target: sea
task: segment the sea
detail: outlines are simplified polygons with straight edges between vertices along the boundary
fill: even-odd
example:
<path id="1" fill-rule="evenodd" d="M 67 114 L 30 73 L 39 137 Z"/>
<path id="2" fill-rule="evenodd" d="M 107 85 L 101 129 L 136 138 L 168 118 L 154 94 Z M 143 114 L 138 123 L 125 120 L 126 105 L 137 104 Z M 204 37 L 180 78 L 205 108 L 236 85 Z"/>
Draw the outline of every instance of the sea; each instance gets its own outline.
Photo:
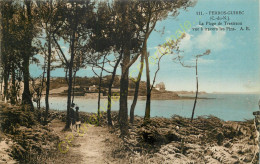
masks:
<path id="1" fill-rule="evenodd" d="M 258 102 L 260 98 L 260 94 L 203 94 L 198 96 L 201 98 L 206 98 L 204 99 L 198 99 L 195 111 L 195 118 L 199 116 L 208 116 L 212 115 L 226 121 L 242 121 L 254 118 L 253 112 L 259 110 Z M 193 99 L 182 99 L 180 100 L 152 100 L 151 105 L 151 117 L 162 117 L 169 118 L 176 115 L 189 118 L 191 117 L 194 101 Z M 87 99 L 83 97 L 75 97 L 74 102 L 79 108 L 80 111 L 97 113 L 97 99 Z M 50 109 L 62 111 L 67 109 L 67 97 L 50 97 Z M 135 111 L 135 115 L 144 116 L 145 110 L 145 100 L 138 100 Z M 119 107 L 119 101 L 115 99 L 112 103 L 112 111 L 118 111 Z M 107 106 L 107 99 L 101 99 L 101 111 L 105 111 Z M 128 103 L 128 110 L 130 113 L 130 107 L 133 100 L 129 98 Z M 45 106 L 44 97 L 41 102 L 41 104 L 44 107 Z"/>

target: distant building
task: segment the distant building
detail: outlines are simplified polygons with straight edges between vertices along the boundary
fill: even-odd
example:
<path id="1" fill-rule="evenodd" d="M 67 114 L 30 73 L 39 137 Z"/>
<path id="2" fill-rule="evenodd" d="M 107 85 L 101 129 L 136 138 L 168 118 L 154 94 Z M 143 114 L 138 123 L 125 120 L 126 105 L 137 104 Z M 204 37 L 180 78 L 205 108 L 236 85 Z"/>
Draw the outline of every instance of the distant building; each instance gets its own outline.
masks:
<path id="1" fill-rule="evenodd" d="M 165 84 L 162 82 L 158 83 L 160 84 L 156 84 L 155 89 L 161 91 L 165 91 Z"/>
<path id="2" fill-rule="evenodd" d="M 89 92 L 93 92 L 97 89 L 96 85 L 92 85 L 94 86 L 89 86 L 84 89 L 84 90 Z"/>

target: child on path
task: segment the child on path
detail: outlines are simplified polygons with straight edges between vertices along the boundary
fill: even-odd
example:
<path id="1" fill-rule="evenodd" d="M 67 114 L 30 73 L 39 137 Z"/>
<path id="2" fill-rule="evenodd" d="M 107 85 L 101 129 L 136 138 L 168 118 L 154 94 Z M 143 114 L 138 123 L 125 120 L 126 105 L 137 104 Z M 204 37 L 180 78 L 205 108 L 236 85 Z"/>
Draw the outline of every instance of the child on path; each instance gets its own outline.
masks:
<path id="1" fill-rule="evenodd" d="M 76 121 L 76 129 L 80 129 L 81 123 L 79 115 L 79 108 L 80 107 L 76 106 L 76 113 L 75 117 Z"/>

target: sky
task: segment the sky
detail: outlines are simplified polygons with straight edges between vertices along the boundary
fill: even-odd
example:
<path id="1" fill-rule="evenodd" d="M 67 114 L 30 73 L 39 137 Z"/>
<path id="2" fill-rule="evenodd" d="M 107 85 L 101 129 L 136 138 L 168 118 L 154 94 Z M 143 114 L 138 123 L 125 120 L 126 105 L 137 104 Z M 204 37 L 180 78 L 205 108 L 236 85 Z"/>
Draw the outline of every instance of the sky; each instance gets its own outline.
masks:
<path id="1" fill-rule="evenodd" d="M 212 52 L 207 56 L 201 57 L 198 62 L 199 91 L 214 92 L 260 92 L 260 60 L 259 47 L 260 43 L 259 22 L 259 0 L 199 0 L 196 5 L 185 10 L 181 10 L 178 16 L 174 18 L 170 17 L 157 23 L 155 29 L 151 34 L 148 40 L 148 49 L 150 56 L 154 56 L 157 50 L 158 46 L 164 43 L 179 31 L 184 32 L 183 27 L 187 21 L 191 22 L 191 27 L 185 30 L 185 36 L 180 43 L 181 56 L 183 56 L 183 62 L 188 65 L 195 65 L 195 59 L 194 55 L 203 54 L 208 48 Z M 162 58 L 159 72 L 156 79 L 156 83 L 164 82 L 167 90 L 178 91 L 184 90 L 187 91 L 195 91 L 196 87 L 195 79 L 196 81 L 195 69 L 183 67 L 177 62 L 173 60 L 177 54 L 170 54 Z M 217 25 L 213 26 L 205 25 L 201 25 L 201 23 L 210 22 L 219 22 L 218 20 L 210 21 L 209 11 L 244 11 L 244 15 L 229 15 L 230 20 L 227 22 L 242 22 L 242 25 L 233 26 Z M 213 27 L 219 28 L 236 27 L 237 31 L 194 31 L 193 28 L 200 28 Z M 91 77 L 95 75 L 90 68 L 80 70 L 77 74 L 79 76 L 86 76 Z M 35 77 L 42 73 L 41 69 L 35 65 L 30 65 L 31 75 Z M 56 69 L 51 72 L 51 76 L 59 76 L 64 77 L 64 69 Z M 155 64 L 150 66 L 151 72 L 151 79 L 153 79 L 154 73 L 157 69 L 157 65 Z M 131 68 L 130 72 L 138 72 L 138 61 Z M 244 28 L 249 27 L 251 30 L 240 30 L 240 26 Z M 196 15 L 197 11 L 202 11 L 204 15 Z M 146 80 L 144 70 L 142 80 Z M 65 44 L 62 49 L 69 50 Z M 163 34 L 157 31 L 164 31 Z M 119 68 L 118 73 L 122 73 Z M 133 73 L 133 77 L 137 74 Z"/>

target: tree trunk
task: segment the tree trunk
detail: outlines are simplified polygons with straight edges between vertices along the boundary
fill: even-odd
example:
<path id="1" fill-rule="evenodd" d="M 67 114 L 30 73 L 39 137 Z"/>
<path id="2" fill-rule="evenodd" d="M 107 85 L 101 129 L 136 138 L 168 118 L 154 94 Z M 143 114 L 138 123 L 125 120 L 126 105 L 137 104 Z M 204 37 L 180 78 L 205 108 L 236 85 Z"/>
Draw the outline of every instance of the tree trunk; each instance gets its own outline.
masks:
<path id="1" fill-rule="evenodd" d="M 112 85 L 109 85 L 108 92 L 108 97 L 107 112 L 107 117 L 108 125 L 111 126 L 112 126 L 112 122 L 111 111 L 111 103 L 112 89 Z M 112 74 L 112 79 L 111 79 L 112 82 L 109 83 L 111 84 L 112 83 L 113 85 L 113 81 L 112 80 L 114 78 Z"/>
<path id="2" fill-rule="evenodd" d="M 24 47 L 24 54 L 22 54 L 23 60 L 22 64 L 23 70 L 24 88 L 24 90 L 22 96 L 22 104 L 31 106 L 30 107 L 30 111 L 34 111 L 33 103 L 32 103 L 30 90 L 29 85 L 30 74 L 29 69 L 29 62 L 32 51 L 32 41 L 33 37 L 31 31 L 32 33 L 33 28 L 31 10 L 31 2 L 29 1 L 25 1 L 26 9 L 28 20 L 27 19 L 29 25 L 28 29 L 26 29 L 25 43 L 26 47 Z"/>
<path id="3" fill-rule="evenodd" d="M 3 92 L 2 87 L 2 85 L 3 83 L 1 78 L 1 83 L 0 87 L 1 91 L 0 92 L 1 96 L 3 96 L 2 90 Z M 1 98 L 2 98 L 3 97 L 1 97 Z"/>
<path id="4" fill-rule="evenodd" d="M 112 122 L 111 111 L 111 102 L 112 96 L 111 98 L 112 94 L 112 87 L 116 73 L 117 68 L 120 62 L 122 57 L 122 53 L 121 53 L 118 60 L 117 61 L 114 67 L 112 74 L 111 80 L 109 84 L 108 93 L 108 98 L 107 113 L 108 125 L 111 126 L 112 126 Z"/>
<path id="5" fill-rule="evenodd" d="M 45 82 L 44 78 L 45 80 L 46 65 L 44 64 L 43 76 L 41 81 L 41 85 L 39 91 L 40 89 L 39 94 L 39 100 L 38 98 L 39 105 L 38 110 L 40 110 L 41 106 L 41 101 L 42 93 L 44 86 L 44 80 Z M 47 111 L 47 115 L 48 117 L 48 113 Z"/>
<path id="6" fill-rule="evenodd" d="M 17 76 L 18 83 L 16 88 L 18 89 L 16 91 L 17 95 L 17 102 L 20 103 L 21 103 L 21 94 L 20 96 L 21 88 L 22 74 L 22 70 L 19 70 L 18 73 L 18 78 Z"/>
<path id="7" fill-rule="evenodd" d="M 120 83 L 120 104 L 119 117 L 119 121 L 121 133 L 121 137 L 122 136 L 128 135 L 128 109 L 127 105 L 128 95 L 128 90 L 129 78 L 128 76 L 129 72 L 129 68 L 126 68 L 127 65 L 130 61 L 130 51 L 128 45 L 124 47 L 123 61 L 121 67 L 122 73 Z"/>
<path id="8" fill-rule="evenodd" d="M 73 92 L 72 99 L 72 103 L 74 103 L 75 89 L 75 84 L 76 80 L 75 82 L 76 76 L 76 71 L 77 73 L 76 69 L 74 72 L 73 79 Z"/>
<path id="9" fill-rule="evenodd" d="M 144 120 L 145 122 L 149 120 L 150 118 L 151 98 L 150 80 L 150 76 L 149 63 L 147 50 L 147 46 L 145 43 L 145 48 L 144 52 L 145 50 L 144 54 L 146 66 L 146 76 L 147 80 L 146 85 L 147 89 L 146 87 L 147 97 L 145 111 L 145 115 Z"/>
<path id="10" fill-rule="evenodd" d="M 191 118 L 191 123 L 193 120 L 195 111 L 197 99 L 198 93 L 198 77 L 197 64 L 198 58 L 196 58 L 196 94 L 194 104 Z"/>
<path id="11" fill-rule="evenodd" d="M 31 111 L 34 111 L 33 103 L 32 103 L 30 90 L 29 85 L 30 85 L 29 82 L 30 75 L 29 70 L 29 55 L 25 54 L 24 53 L 23 59 L 24 57 L 23 61 L 24 60 L 22 64 L 23 66 L 23 72 L 24 86 L 24 90 L 22 96 L 22 104 L 25 105 L 29 105 Z"/>
<path id="12" fill-rule="evenodd" d="M 71 122 L 70 115 L 71 102 L 71 98 L 72 82 L 72 69 L 71 67 L 73 66 L 69 66 L 69 82 L 68 89 L 67 104 L 67 119 L 65 129 L 69 129 L 70 127 Z"/>
<path id="13" fill-rule="evenodd" d="M 144 63 L 144 56 L 142 53 L 141 58 L 141 62 L 139 63 L 141 63 L 138 76 L 137 81 L 135 81 L 135 89 L 134 98 L 131 106 L 130 113 L 130 123 L 133 123 L 134 121 L 134 111 L 137 103 L 139 90 L 139 87 L 142 75 Z"/>
<path id="14" fill-rule="evenodd" d="M 0 91 L 1 95 L 1 99 L 3 99 L 3 87 L 2 89 L 3 85 L 3 82 L 1 80 L 1 93 Z"/>
<path id="15" fill-rule="evenodd" d="M 99 77 L 99 86 L 98 91 L 99 89 L 98 98 L 98 127 L 100 123 L 100 104 L 101 92 L 102 78 L 103 74 L 103 70 L 105 62 L 106 56 L 108 55 L 105 55 L 103 59 L 101 71 Z"/>
<path id="16" fill-rule="evenodd" d="M 4 84 L 2 100 L 6 102 L 9 98 L 8 91 L 8 84 L 10 72 L 10 67 L 9 63 L 10 58 L 8 52 L 8 41 L 5 41 L 5 39 L 8 39 L 9 24 L 7 23 L 6 26 L 6 28 L 2 28 L 1 35 L 1 57 L 1 64 L 3 64 L 3 76 Z M 5 16 L 6 22 L 10 21 L 9 20 L 8 13 L 5 12 L 4 13 L 2 9 L 1 13 L 1 17 L 3 21 Z M 0 21 L 1 25 L 2 23 L 2 21 Z"/>
<path id="17" fill-rule="evenodd" d="M 101 73 L 99 78 L 99 82 L 98 95 L 98 113 L 97 111 L 98 115 L 97 117 L 98 121 L 97 125 L 99 126 L 100 124 L 100 103 L 101 89 L 102 75 L 103 70 L 101 70 Z"/>
<path id="18" fill-rule="evenodd" d="M 9 76 L 9 72 L 6 68 L 4 71 L 4 93 L 3 100 L 6 101 L 9 99 L 8 92 L 8 86 Z"/>
<path id="19" fill-rule="evenodd" d="M 36 100 L 37 105 L 37 109 L 40 110 L 40 88 L 41 87 L 37 88 L 36 95 L 37 93 L 37 102 Z"/>
<path id="20" fill-rule="evenodd" d="M 68 91 L 67 107 L 67 119 L 65 129 L 69 129 L 70 127 L 71 121 L 70 116 L 71 100 L 72 83 L 73 75 L 72 75 L 74 60 L 74 51 L 75 35 L 75 31 L 73 31 L 71 43 L 71 59 L 69 65 L 69 76 Z"/>
<path id="21" fill-rule="evenodd" d="M 47 64 L 47 73 L 46 88 L 45 103 L 46 109 L 45 111 L 44 124 L 48 124 L 47 123 L 49 108 L 49 98 L 50 82 L 50 72 L 51 56 L 51 35 L 49 31 L 48 42 L 48 49 Z"/>
<path id="22" fill-rule="evenodd" d="M 12 84 L 11 91 L 11 95 L 10 100 L 11 98 L 11 103 L 13 106 L 16 102 L 16 88 L 15 81 L 16 83 L 15 74 L 14 62 L 12 62 L 11 70 L 12 68 L 11 72 L 13 73 L 11 73 L 12 77 Z"/>

